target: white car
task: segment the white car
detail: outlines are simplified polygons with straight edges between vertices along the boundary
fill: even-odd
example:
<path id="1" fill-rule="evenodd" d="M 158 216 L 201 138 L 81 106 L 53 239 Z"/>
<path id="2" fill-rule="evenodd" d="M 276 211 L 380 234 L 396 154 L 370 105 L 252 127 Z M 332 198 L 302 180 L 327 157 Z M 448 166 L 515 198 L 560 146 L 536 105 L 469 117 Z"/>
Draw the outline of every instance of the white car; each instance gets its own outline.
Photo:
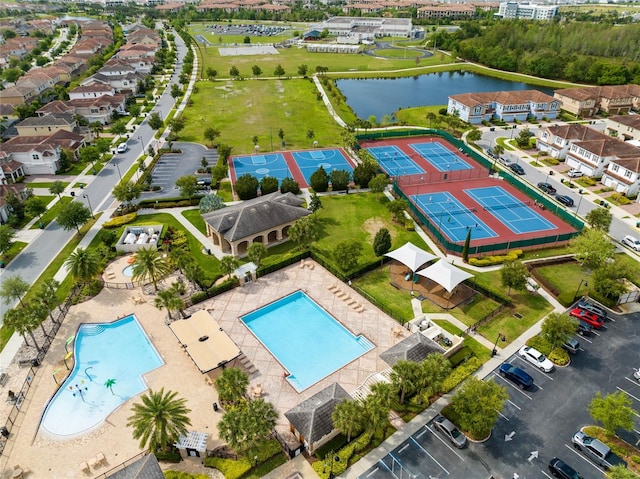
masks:
<path id="1" fill-rule="evenodd" d="M 566 174 L 571 178 L 578 178 L 583 176 L 583 172 L 577 169 L 572 169 Z"/>
<path id="2" fill-rule="evenodd" d="M 128 146 L 126 142 L 122 142 L 124 143 L 120 143 L 117 147 L 117 153 L 124 153 L 128 150 Z"/>
<path id="3" fill-rule="evenodd" d="M 543 354 L 537 350 L 531 347 L 524 346 L 519 350 L 518 354 L 527 361 L 534 365 L 540 369 L 545 372 L 551 372 L 554 368 L 553 363 Z"/>
<path id="4" fill-rule="evenodd" d="M 635 370 L 633 374 L 633 377 L 639 381 L 640 381 L 640 368 L 636 370 Z"/>
<path id="5" fill-rule="evenodd" d="M 633 236 L 629 235 L 625 235 L 622 240 L 622 243 L 627 246 L 636 251 L 640 251 L 640 240 L 639 240 Z"/>

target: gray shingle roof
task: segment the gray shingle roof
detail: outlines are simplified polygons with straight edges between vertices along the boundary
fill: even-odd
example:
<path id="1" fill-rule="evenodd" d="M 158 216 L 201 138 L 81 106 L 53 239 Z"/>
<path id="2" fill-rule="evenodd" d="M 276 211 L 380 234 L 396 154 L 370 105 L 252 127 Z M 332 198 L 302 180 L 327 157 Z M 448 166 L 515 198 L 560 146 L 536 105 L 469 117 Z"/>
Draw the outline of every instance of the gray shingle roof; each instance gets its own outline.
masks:
<path id="1" fill-rule="evenodd" d="M 283 194 L 278 191 L 261 197 L 250 200 L 202 215 L 203 220 L 215 230 L 220 233 L 230 242 L 245 238 L 255 234 L 296 220 L 311 213 L 301 206 L 302 200 L 290 193 Z"/>
<path id="2" fill-rule="evenodd" d="M 301 435 L 311 444 L 321 439 L 328 434 L 332 432 L 334 428 L 331 416 L 335 406 L 345 399 L 353 399 L 338 383 L 334 383 L 329 386 L 285 413 L 285 416 Z"/>
<path id="3" fill-rule="evenodd" d="M 108 479 L 164 479 L 164 475 L 154 454 L 148 454 L 121 469 L 107 476 Z"/>
<path id="4" fill-rule="evenodd" d="M 408 360 L 416 362 L 420 362 L 425 359 L 428 355 L 435 352 L 441 354 L 445 352 L 444 348 L 422 334 L 417 332 L 408 337 L 381 354 L 379 357 L 391 366 L 395 365 L 399 360 Z"/>

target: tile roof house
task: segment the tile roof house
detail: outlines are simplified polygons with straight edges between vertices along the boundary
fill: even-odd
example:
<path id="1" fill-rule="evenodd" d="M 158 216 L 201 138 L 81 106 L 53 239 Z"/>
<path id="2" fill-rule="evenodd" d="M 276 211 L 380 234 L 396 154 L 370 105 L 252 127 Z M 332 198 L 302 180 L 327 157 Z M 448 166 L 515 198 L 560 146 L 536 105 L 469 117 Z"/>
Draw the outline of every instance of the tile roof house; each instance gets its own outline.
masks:
<path id="1" fill-rule="evenodd" d="M 284 414 L 290 424 L 292 431 L 298 439 L 311 453 L 337 435 L 339 431 L 334 428 L 332 414 L 336 406 L 343 401 L 353 399 L 338 383 L 334 383 L 291 409 Z"/>
<path id="2" fill-rule="evenodd" d="M 129 94 L 135 94 L 137 91 L 139 81 L 144 81 L 145 74 L 132 72 L 130 73 L 117 75 L 115 74 L 107 75 L 97 72 L 97 73 L 83 80 L 80 85 L 85 86 L 97 83 L 111 86 L 116 93 Z"/>
<path id="3" fill-rule="evenodd" d="M 288 240 L 288 229 L 300 218 L 311 213 L 302 206 L 303 200 L 290 193 L 275 192 L 266 195 L 202 215 L 207 229 L 207 236 L 211 238 L 214 245 L 219 246 L 224 253 L 230 253 L 237 257 L 245 255 L 249 246 L 258 241 L 267 247 Z"/>
<path id="4" fill-rule="evenodd" d="M 619 115 L 606 118 L 606 133 L 610 135 L 618 138 L 623 141 L 635 140 L 640 141 L 640 115 Z"/>
<path id="5" fill-rule="evenodd" d="M 560 102 L 552 97 L 536 90 L 523 90 L 521 91 L 508 91 L 469 93 L 449 96 L 447 110 L 449 114 L 457 114 L 460 119 L 471 124 L 476 124 L 494 119 L 510 122 L 515 120 L 524 121 L 532 117 L 540 120 L 544 118 L 555 119 L 559 113 L 561 108 Z"/>
<path id="6" fill-rule="evenodd" d="M 95 98 L 84 98 L 62 101 L 59 100 L 48 103 L 35 112 L 41 116 L 52 114 L 65 112 L 84 117 L 90 123 L 98 122 L 104 125 L 112 123 L 112 116 L 115 110 L 122 115 L 126 114 L 126 95 L 103 95 Z"/>
<path id="7" fill-rule="evenodd" d="M 554 90 L 554 97 L 562 102 L 563 109 L 579 117 L 592 117 L 601 111 L 613 115 L 617 115 L 623 113 L 627 113 L 632 109 L 640 109 L 640 85 L 630 85 L 620 85 L 591 87 L 564 89 Z"/>
<path id="8" fill-rule="evenodd" d="M 22 163 L 4 156 L 4 154 L 0 153 L 0 184 L 11 184 L 15 183 L 21 178 L 25 176 L 24 169 Z"/>
<path id="9" fill-rule="evenodd" d="M 624 158 L 615 158 L 610 161 L 602 177 L 601 182 L 607 187 L 611 188 L 615 191 L 623 194 L 627 196 L 636 196 L 640 191 L 640 148 L 635 156 Z"/>
<path id="10" fill-rule="evenodd" d="M 58 113 L 50 115 L 30 117 L 25 119 L 17 124 L 16 128 L 20 136 L 50 136 L 51 134 L 61 130 L 73 132 L 77 125 L 76 121 L 72 114 L 68 113 Z"/>
<path id="11" fill-rule="evenodd" d="M 578 169 L 586 175 L 598 178 L 602 176 L 610 161 L 615 160 L 637 157 L 640 152 L 640 149 L 632 145 L 607 136 L 603 134 L 604 138 L 579 141 L 572 141 L 566 157 L 566 165 L 571 168 Z"/>
<path id="12" fill-rule="evenodd" d="M 570 124 L 558 126 L 549 126 L 539 129 L 537 135 L 537 147 L 539 151 L 543 152 L 556 159 L 565 159 L 571 144 L 576 141 L 601 139 L 608 138 L 604 134 L 592 128 L 579 124 Z"/>
<path id="13" fill-rule="evenodd" d="M 68 92 L 70 100 L 92 98 L 96 98 L 105 95 L 115 95 L 115 89 L 111 85 L 103 83 L 90 83 L 90 84 L 78 86 Z"/>
<path id="14" fill-rule="evenodd" d="M 6 200 L 6 196 L 10 193 L 15 195 L 22 200 L 25 200 L 27 197 L 27 186 L 21 183 L 16 184 L 0 184 L 0 223 L 4 223 L 9 220 L 10 212 L 7 206 Z M 2 164 L 0 161 L 0 167 Z"/>

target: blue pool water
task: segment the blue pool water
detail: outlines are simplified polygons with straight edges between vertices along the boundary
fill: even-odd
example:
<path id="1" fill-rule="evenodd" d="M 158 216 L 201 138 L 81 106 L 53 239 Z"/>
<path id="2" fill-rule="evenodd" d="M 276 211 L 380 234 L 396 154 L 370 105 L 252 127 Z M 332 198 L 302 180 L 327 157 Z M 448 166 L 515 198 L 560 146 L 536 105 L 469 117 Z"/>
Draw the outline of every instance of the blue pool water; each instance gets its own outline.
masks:
<path id="1" fill-rule="evenodd" d="M 122 270 L 122 274 L 127 277 L 132 277 L 133 275 L 133 265 L 128 265 Z"/>
<path id="2" fill-rule="evenodd" d="M 344 327 L 301 290 L 291 294 L 240 318 L 251 331 L 263 344 L 290 375 L 286 378 L 299 393 L 359 357 L 374 347 L 365 337 L 354 335 Z"/>
<path id="3" fill-rule="evenodd" d="M 41 427 L 49 433 L 58 436 L 72 437 L 86 432 L 98 426 L 124 402 L 147 389 L 142 375 L 162 365 L 162 360 L 141 327 L 133 314 L 112 323 L 94 323 L 81 325 L 76 335 L 74 348 L 75 364 L 71 374 L 61 386 L 49 403 L 42 418 Z M 116 380 L 111 389 L 104 385 L 109 380 Z M 68 359 L 67 364 L 71 363 L 74 359 Z"/>

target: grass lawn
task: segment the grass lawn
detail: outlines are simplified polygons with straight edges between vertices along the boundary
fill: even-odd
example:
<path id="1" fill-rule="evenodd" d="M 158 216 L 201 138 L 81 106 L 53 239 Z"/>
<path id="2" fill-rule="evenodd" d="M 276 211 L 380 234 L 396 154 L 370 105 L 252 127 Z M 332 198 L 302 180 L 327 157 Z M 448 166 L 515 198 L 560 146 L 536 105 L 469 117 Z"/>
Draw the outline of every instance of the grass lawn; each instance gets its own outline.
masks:
<path id="1" fill-rule="evenodd" d="M 471 336 L 466 336 L 463 341 L 463 346 L 468 346 L 474 353 L 474 355 L 484 362 L 491 358 L 491 351 Z M 435 320 L 434 322 L 443 329 L 448 332 L 460 336 L 463 331 L 458 328 L 446 320 Z"/>
<path id="2" fill-rule="evenodd" d="M 536 269 L 536 273 L 555 289 L 559 293 L 557 298 L 560 303 L 565 306 L 572 304 L 576 295 L 580 296 L 588 293 L 589 287 L 585 283 L 589 283 L 591 279 L 591 273 L 582 268 L 578 262 L 570 262 L 559 265 L 545 266 Z M 580 286 L 582 279 L 584 282 Z M 579 285 L 581 289 L 578 291 Z"/>
<path id="3" fill-rule="evenodd" d="M 229 202 L 233 201 L 232 186 L 230 181 L 222 181 L 220 184 L 218 189 L 216 193 L 224 202 Z"/>
<path id="4" fill-rule="evenodd" d="M 66 205 L 72 202 L 74 198 L 65 196 L 62 196 L 60 200 L 46 211 L 41 217 L 41 221 L 45 226 L 52 222 L 62 210 Z M 40 221 L 35 223 L 31 227 L 31 229 L 38 229 Z"/>
<path id="5" fill-rule="evenodd" d="M 27 187 L 32 188 L 45 188 L 49 189 L 53 186 L 54 182 L 31 182 L 26 184 Z M 69 184 L 68 182 L 59 182 L 66 188 Z"/>
<path id="6" fill-rule="evenodd" d="M 355 280 L 353 284 L 373 298 L 375 298 L 376 302 L 382 305 L 382 310 L 403 324 L 414 318 L 411 302 L 411 297 L 408 291 L 399 291 L 391 286 L 390 281 L 388 268 L 382 267 L 367 274 Z"/>
<path id="7" fill-rule="evenodd" d="M 182 216 L 184 217 L 198 229 L 201 233 L 206 235 L 206 226 L 204 221 L 201 216 L 199 208 L 190 210 L 186 210 L 182 212 Z"/>
<path id="8" fill-rule="evenodd" d="M 2 260 L 5 265 L 9 264 L 11 260 L 17 256 L 28 244 L 24 242 L 18 241 L 13 241 L 11 247 L 2 255 L 0 255 L 0 260 Z"/>
<path id="9" fill-rule="evenodd" d="M 315 85 L 309 80 L 293 80 L 202 82 L 197 84 L 198 93 L 191 95 L 193 102 L 191 107 L 187 107 L 182 116 L 187 120 L 186 127 L 179 133 L 180 141 L 192 141 L 206 144 L 203 133 L 208 126 L 213 126 L 221 130 L 220 142 L 233 147 L 232 154 L 254 153 L 253 136 L 258 136 L 258 144 L 263 152 L 270 151 L 272 145 L 276 150 L 280 144 L 278 133 L 281 128 L 284 132 L 287 149 L 308 149 L 313 147 L 313 142 L 317 141 L 319 147 L 341 145 L 340 133 L 341 128 L 327 112 L 323 102 L 317 99 Z M 314 134 L 313 140 L 307 138 L 307 130 L 313 130 Z"/>

